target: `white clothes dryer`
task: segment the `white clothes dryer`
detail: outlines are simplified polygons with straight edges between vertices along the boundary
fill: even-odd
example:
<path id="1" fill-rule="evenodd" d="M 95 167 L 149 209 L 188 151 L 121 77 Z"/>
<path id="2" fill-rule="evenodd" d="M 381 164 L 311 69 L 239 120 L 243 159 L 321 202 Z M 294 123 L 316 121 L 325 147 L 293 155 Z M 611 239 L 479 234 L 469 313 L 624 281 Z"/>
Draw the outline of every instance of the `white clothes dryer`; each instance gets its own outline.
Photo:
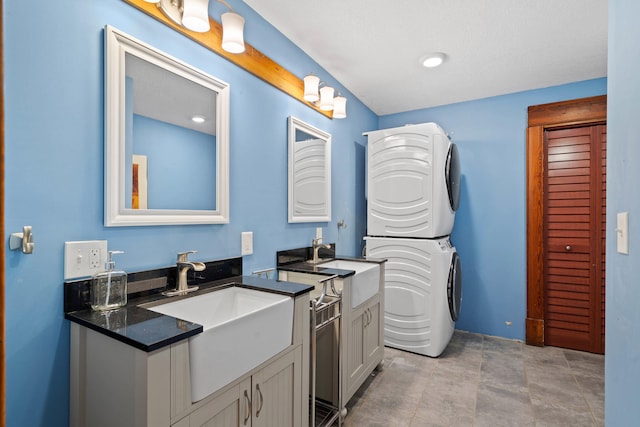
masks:
<path id="1" fill-rule="evenodd" d="M 460 163 L 457 149 L 440 126 L 434 123 L 420 124 L 368 132 L 367 163 L 367 234 L 371 236 L 433 238 L 450 235 L 454 224 L 455 215 L 460 199 Z"/>
<path id="2" fill-rule="evenodd" d="M 396 348 L 433 357 L 439 356 L 450 341 L 459 315 L 462 297 L 462 277 L 460 260 L 455 248 L 447 237 L 438 239 L 413 239 L 366 237 L 366 257 L 371 258 L 386 258 L 385 271 L 384 335 L 385 345 Z"/>

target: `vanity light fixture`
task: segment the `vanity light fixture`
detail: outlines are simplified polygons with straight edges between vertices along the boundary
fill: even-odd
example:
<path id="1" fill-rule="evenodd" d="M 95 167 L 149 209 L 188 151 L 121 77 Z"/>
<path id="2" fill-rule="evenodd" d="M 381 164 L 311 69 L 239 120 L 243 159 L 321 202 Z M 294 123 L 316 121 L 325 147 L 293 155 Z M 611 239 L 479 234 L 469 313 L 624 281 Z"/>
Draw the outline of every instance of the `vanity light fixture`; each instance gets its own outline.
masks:
<path id="1" fill-rule="evenodd" d="M 209 0 L 183 0 L 182 24 L 189 29 L 196 32 L 206 32 L 210 30 L 208 10 L 208 4 Z"/>
<path id="2" fill-rule="evenodd" d="M 335 97 L 333 101 L 334 101 L 333 110 L 333 118 L 339 119 L 346 118 L 346 97 L 342 96 L 339 92 L 338 94 L 339 95 Z"/>
<path id="3" fill-rule="evenodd" d="M 338 91 L 338 95 L 334 97 L 335 89 L 320 81 L 319 77 L 311 73 L 304 77 L 304 93 L 303 98 L 307 101 L 317 106 L 322 110 L 327 111 L 333 110 L 333 118 L 346 118 L 346 99 Z"/>
<path id="4" fill-rule="evenodd" d="M 230 53 L 241 53 L 245 51 L 244 38 L 243 40 L 244 19 L 242 16 L 234 12 L 228 4 L 222 0 L 216 0 L 229 7 L 230 11 L 222 14 L 221 19 L 223 28 L 222 49 Z"/>
<path id="5" fill-rule="evenodd" d="M 427 55 L 421 58 L 420 62 L 424 67 L 429 68 L 433 68 L 438 66 L 442 64 L 447 56 L 443 53 L 439 52 L 435 52 Z"/>
<path id="6" fill-rule="evenodd" d="M 160 10 L 169 18 L 176 23 L 192 31 L 202 33 L 210 31 L 210 27 L 208 11 L 209 5 L 209 0 L 144 0 L 147 2 L 157 4 Z M 244 18 L 240 15 L 234 12 L 231 6 L 224 0 L 215 0 L 226 6 L 230 10 L 221 15 L 221 20 L 223 29 L 222 44 L 222 49 L 230 53 L 241 53 L 245 51 L 243 35 L 244 25 Z"/>
<path id="7" fill-rule="evenodd" d="M 320 95 L 320 104 L 319 106 L 321 110 L 329 111 L 333 109 L 334 88 L 328 86 L 324 86 L 319 89 Z"/>
<path id="8" fill-rule="evenodd" d="M 194 32 L 207 32 L 210 28 L 208 10 L 208 0 L 144 0 L 147 2 L 157 4 L 158 8 L 169 18 L 176 23 Z"/>

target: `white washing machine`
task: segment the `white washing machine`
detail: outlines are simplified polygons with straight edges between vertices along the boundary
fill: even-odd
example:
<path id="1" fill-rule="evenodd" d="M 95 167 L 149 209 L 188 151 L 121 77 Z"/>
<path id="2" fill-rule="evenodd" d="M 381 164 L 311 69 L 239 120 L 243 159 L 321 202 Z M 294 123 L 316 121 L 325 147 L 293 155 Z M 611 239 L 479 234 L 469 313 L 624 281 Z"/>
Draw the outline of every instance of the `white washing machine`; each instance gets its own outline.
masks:
<path id="1" fill-rule="evenodd" d="M 450 235 L 454 224 L 455 212 L 458 207 L 460 198 L 460 166 L 457 148 L 450 140 L 442 128 L 434 123 L 420 124 L 368 132 L 367 165 L 367 234 L 371 236 L 431 238 Z"/>
<path id="2" fill-rule="evenodd" d="M 372 258 L 386 258 L 385 270 L 384 341 L 387 346 L 433 357 L 439 356 L 450 341 L 460 309 L 462 293 L 462 283 L 460 259 L 448 237 L 437 239 L 415 239 L 366 237 L 366 256 Z"/>

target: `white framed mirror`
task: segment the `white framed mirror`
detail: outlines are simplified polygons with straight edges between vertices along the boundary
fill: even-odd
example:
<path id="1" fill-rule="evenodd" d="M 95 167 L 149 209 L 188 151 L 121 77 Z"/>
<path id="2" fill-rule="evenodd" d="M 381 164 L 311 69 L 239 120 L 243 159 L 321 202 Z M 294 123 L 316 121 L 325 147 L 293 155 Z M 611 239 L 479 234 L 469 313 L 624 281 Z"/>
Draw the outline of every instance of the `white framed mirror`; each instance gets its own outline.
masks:
<path id="1" fill-rule="evenodd" d="M 108 25 L 105 30 L 105 226 L 133 226 L 229 223 L 229 88 L 228 84 Z"/>
<path id="2" fill-rule="evenodd" d="M 309 222 L 331 222 L 331 135 L 304 122 L 290 115 L 288 122 L 288 223 Z"/>

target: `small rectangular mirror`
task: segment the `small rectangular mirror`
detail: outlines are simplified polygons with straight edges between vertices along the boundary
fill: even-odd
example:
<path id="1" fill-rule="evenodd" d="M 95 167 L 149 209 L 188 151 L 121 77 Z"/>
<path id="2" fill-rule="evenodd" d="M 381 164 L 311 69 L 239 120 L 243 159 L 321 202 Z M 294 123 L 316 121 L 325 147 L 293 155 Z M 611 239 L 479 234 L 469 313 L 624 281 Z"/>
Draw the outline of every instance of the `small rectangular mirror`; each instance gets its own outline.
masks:
<path id="1" fill-rule="evenodd" d="M 331 135 L 308 124 L 290 115 L 288 122 L 288 223 L 309 222 L 329 222 L 331 218 Z"/>

